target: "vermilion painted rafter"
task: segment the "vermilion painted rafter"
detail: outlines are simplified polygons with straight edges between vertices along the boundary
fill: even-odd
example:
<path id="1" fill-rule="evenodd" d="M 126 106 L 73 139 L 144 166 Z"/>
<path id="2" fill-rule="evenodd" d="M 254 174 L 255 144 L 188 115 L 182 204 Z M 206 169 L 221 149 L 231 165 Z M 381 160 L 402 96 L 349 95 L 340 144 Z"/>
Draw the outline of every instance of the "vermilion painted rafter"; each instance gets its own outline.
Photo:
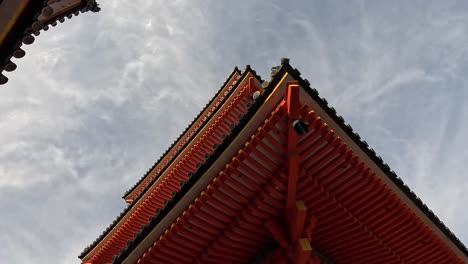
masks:
<path id="1" fill-rule="evenodd" d="M 313 204 L 313 212 L 307 212 L 303 225 L 297 217 L 289 221 L 300 235 L 298 240 L 291 241 L 288 226 L 283 226 L 281 222 L 263 224 L 270 232 L 272 237 L 280 243 L 280 249 L 271 254 L 276 257 L 270 257 L 264 263 L 298 263 L 306 259 L 306 263 L 320 263 L 316 256 L 303 257 L 307 252 L 297 251 L 302 245 L 298 242 L 301 238 L 308 241 L 312 247 L 315 243 L 337 241 L 338 249 L 355 262 L 363 260 L 369 262 L 380 260 L 389 262 L 399 258 L 391 255 L 386 247 L 375 240 L 375 236 L 361 233 L 363 223 L 359 222 L 358 218 L 351 216 L 348 208 L 353 208 L 355 204 L 369 211 L 378 200 L 374 201 L 371 197 L 383 192 L 383 185 L 372 176 L 368 168 L 363 165 L 330 129 L 314 112 L 301 110 L 301 118 L 308 123 L 311 131 L 304 138 L 298 137 L 298 142 L 301 159 L 306 159 L 299 164 L 299 169 L 296 198 L 304 200 L 305 205 Z M 271 128 L 282 119 L 275 115 L 265 120 L 266 127 L 260 129 L 239 154 L 220 176 L 225 177 L 237 177 L 239 171 L 252 177 L 243 177 L 246 185 L 235 182 L 220 182 L 213 188 L 221 188 L 227 184 L 244 195 L 235 194 L 233 189 L 225 190 L 226 194 L 209 192 L 210 197 L 218 196 L 231 206 L 236 206 L 238 200 L 244 202 L 257 190 L 261 189 L 259 179 L 289 179 L 289 170 L 279 171 L 277 177 L 264 167 L 277 168 L 273 160 L 281 160 L 277 146 L 278 139 L 273 140 Z M 278 196 L 276 188 L 269 188 L 268 192 L 256 199 L 263 201 L 261 210 L 256 210 L 254 206 L 261 206 L 257 203 L 243 212 L 243 219 L 231 229 L 227 229 L 208 255 L 212 257 L 204 259 L 207 263 L 239 259 L 244 256 L 237 252 L 250 248 L 261 241 L 246 241 L 250 233 L 258 232 L 258 219 L 267 216 L 266 211 L 281 207 L 280 201 L 286 201 L 287 184 L 284 184 L 285 196 Z M 317 219 L 315 215 L 316 210 L 328 212 L 320 214 L 330 223 L 339 223 L 338 228 L 328 230 L 325 237 L 322 230 L 317 231 L 321 239 L 316 240 Z M 349 181 L 368 177 L 367 185 L 357 183 L 348 187 Z M 339 195 L 335 196 L 328 192 L 328 188 L 336 189 Z M 213 216 L 221 220 L 226 217 L 212 211 Z M 373 213 L 362 217 L 376 221 Z M 281 126 L 286 130 L 290 123 L 283 122 Z M 366 204 L 358 204 L 362 200 L 372 200 Z M 239 242 L 234 246 L 229 238 Z M 270 196 L 283 197 L 279 201 Z M 287 136 L 278 140 L 287 142 Z M 302 157 L 306 150 L 308 154 L 307 158 Z M 445 256 L 434 256 L 435 260 Z M 365 251 L 360 245 L 367 245 Z M 401 215 L 408 213 L 403 209 Z M 390 231 L 396 232 L 397 226 Z M 413 238 L 408 245 L 415 242 Z M 282 160 L 286 165 L 288 160 Z M 308 146 L 312 144 L 312 151 Z M 198 202 L 193 206 L 200 206 Z M 414 230 L 409 228 L 408 233 Z"/>
<path id="2" fill-rule="evenodd" d="M 140 258 L 139 263 L 244 263 L 254 256 L 262 256 L 258 252 L 274 238 L 278 245 L 265 259 L 263 263 L 290 263 L 317 264 L 321 262 L 314 252 L 324 261 L 329 257 L 337 262 L 358 263 L 392 263 L 405 261 L 409 263 L 439 263 L 445 261 L 457 264 L 456 258 L 445 245 L 386 184 L 367 160 L 357 154 L 354 145 L 348 145 L 347 137 L 340 128 L 325 122 L 335 122 L 327 116 L 318 117 L 323 109 L 312 109 L 308 103 L 310 98 L 300 98 L 299 85 L 295 82 L 288 82 L 284 96 L 277 94 L 271 97 L 278 106 L 266 119 L 249 120 L 249 125 L 259 124 L 251 134 L 239 134 L 247 140 L 235 145 L 233 155 L 214 176 L 202 192 L 186 208 L 178 207 L 183 212 Z M 214 154 L 210 146 L 221 143 L 220 137 L 231 132 L 232 124 L 238 122 L 237 113 L 228 115 L 220 114 L 218 120 L 213 120 L 214 128 L 207 129 L 207 135 L 198 138 L 199 142 L 194 142 L 195 149 L 187 151 L 182 165 L 176 165 L 174 170 L 162 184 L 165 188 L 155 189 L 161 195 L 150 198 L 157 207 L 179 187 L 178 182 L 186 180 L 184 176 L 206 159 L 205 154 Z M 258 97 L 250 96 L 256 88 L 249 78 L 242 95 L 244 105 Z M 107 248 L 114 249 L 122 246 L 122 240 L 129 238 L 123 233 L 122 238 L 111 240 Z M 303 120 L 302 130 L 294 130 L 293 121 Z M 145 206 L 146 211 L 137 213 L 146 216 L 151 215 L 151 207 Z M 137 232 L 138 225 L 125 226 Z M 242 104 L 238 104 L 228 111 L 233 111 Z"/>
<path id="3" fill-rule="evenodd" d="M 240 252 L 245 252 L 252 249 L 255 243 L 263 243 L 264 238 L 257 241 L 256 237 L 264 237 L 263 222 L 258 220 L 258 216 L 271 219 L 270 212 L 279 211 L 285 199 L 282 193 L 286 186 L 285 179 L 274 178 L 268 170 L 260 168 L 266 166 L 257 160 L 251 160 L 250 156 L 253 150 L 246 144 L 243 149 L 237 155 L 226 167 L 213 182 L 189 208 L 189 213 L 185 213 L 162 239 L 168 246 L 178 242 L 173 239 L 168 239 L 169 235 L 181 236 L 191 241 L 199 241 L 195 244 L 201 244 L 206 251 L 200 255 L 203 263 L 209 263 L 212 258 L 230 262 L 237 258 L 242 258 L 243 254 L 239 255 Z M 263 127 L 250 139 L 263 149 L 268 144 L 262 140 L 266 136 Z M 203 227 L 204 234 L 194 231 L 175 227 L 194 225 Z M 249 158 L 253 163 L 254 170 L 243 161 Z M 269 127 L 274 126 L 278 122 L 270 123 L 265 121 L 264 126 Z M 197 238 L 208 234 L 213 234 L 213 238 Z M 281 200 L 271 199 L 270 193 L 276 193 L 275 196 Z M 147 254 L 159 256 L 160 254 L 151 250 Z M 220 201 L 216 199 L 206 199 L 207 196 L 217 196 Z M 263 160 L 266 158 L 257 153 L 256 156 Z M 247 188 L 243 185 L 254 186 L 255 193 L 252 188 Z M 158 247 L 166 245 L 163 243 L 157 243 Z M 244 175 L 255 175 L 254 179 Z M 232 245 L 231 239 L 238 242 Z M 240 182 L 234 178 L 242 177 Z M 268 119 L 273 121 L 274 114 Z M 259 194 L 257 190 L 265 188 Z M 227 227 L 222 223 L 230 223 Z M 244 206 L 238 206 L 240 201 Z M 219 233 L 220 229 L 225 231 Z M 217 190 L 222 187 L 222 191 Z"/>

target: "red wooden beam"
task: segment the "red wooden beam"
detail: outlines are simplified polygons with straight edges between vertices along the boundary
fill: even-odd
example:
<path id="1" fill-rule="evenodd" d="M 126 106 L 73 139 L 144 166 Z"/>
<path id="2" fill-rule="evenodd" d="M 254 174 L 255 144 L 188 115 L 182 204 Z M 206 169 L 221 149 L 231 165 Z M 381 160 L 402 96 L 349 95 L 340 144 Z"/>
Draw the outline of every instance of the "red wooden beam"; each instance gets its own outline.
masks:
<path id="1" fill-rule="evenodd" d="M 286 85 L 285 102 L 286 100 L 286 108 L 288 116 L 288 132 L 287 151 L 288 185 L 287 192 L 286 207 L 287 211 L 291 212 L 295 206 L 296 198 L 297 184 L 298 176 L 299 158 L 297 145 L 298 141 L 298 134 L 295 132 L 292 124 L 295 119 L 298 119 L 299 115 L 300 104 L 299 97 L 299 84 L 296 82 L 288 82 Z"/>
<path id="2" fill-rule="evenodd" d="M 309 215 L 309 217 L 307 218 L 305 226 L 304 231 L 306 237 L 311 244 L 312 241 L 312 235 L 313 229 L 314 229 L 316 225 L 317 219 L 314 215 Z"/>
<path id="3" fill-rule="evenodd" d="M 307 213 L 307 209 L 303 201 L 302 200 L 298 201 L 297 200 L 292 216 L 292 220 L 290 223 L 290 237 L 291 241 L 295 241 L 299 239 L 300 238 L 303 231 L 306 220 Z"/>
<path id="4" fill-rule="evenodd" d="M 249 76 L 247 89 L 248 93 L 252 93 L 250 92 L 254 91 L 255 87 L 254 84 L 254 77 L 250 77 Z"/>
<path id="5" fill-rule="evenodd" d="M 296 199 L 297 186 L 299 163 L 299 157 L 298 153 L 294 151 L 294 152 L 288 154 L 287 160 L 288 164 L 288 177 L 287 196 L 286 207 L 288 212 L 292 212 L 294 210 L 294 206 Z"/>
<path id="6" fill-rule="evenodd" d="M 291 119 L 292 118 L 298 118 L 300 108 L 299 91 L 299 87 L 300 87 L 297 81 L 291 81 L 293 82 L 288 82 L 286 83 L 286 87 L 285 100 L 287 104 L 287 112 Z"/>
<path id="7" fill-rule="evenodd" d="M 295 251 L 294 262 L 292 263 L 299 264 L 306 264 L 310 258 L 311 257 L 312 249 L 307 239 L 304 238 L 297 241 Z"/>

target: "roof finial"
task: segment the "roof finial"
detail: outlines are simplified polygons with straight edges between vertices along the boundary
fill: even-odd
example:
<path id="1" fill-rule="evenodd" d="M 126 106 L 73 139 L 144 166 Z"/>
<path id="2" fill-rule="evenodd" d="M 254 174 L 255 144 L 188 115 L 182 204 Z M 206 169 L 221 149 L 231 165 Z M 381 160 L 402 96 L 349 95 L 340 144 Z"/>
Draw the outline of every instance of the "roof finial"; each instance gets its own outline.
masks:
<path id="1" fill-rule="evenodd" d="M 290 59 L 288 58 L 281 58 L 281 65 L 289 64 Z"/>

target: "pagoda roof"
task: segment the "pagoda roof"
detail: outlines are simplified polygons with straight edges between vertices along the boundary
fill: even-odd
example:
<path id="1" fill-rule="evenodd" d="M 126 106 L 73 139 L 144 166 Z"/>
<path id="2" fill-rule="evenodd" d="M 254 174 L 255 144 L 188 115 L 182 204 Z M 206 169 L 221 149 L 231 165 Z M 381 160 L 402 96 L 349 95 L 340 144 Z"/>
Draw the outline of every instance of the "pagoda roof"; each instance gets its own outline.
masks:
<path id="1" fill-rule="evenodd" d="M 9 79 L 2 73 L 16 70 L 16 64 L 12 61 L 12 57 L 21 58 L 25 56 L 25 51 L 21 48 L 23 45 L 30 45 L 36 40 L 34 36 L 38 36 L 42 30 L 47 31 L 50 26 L 55 27 L 58 22 L 63 23 L 67 18 L 70 19 L 80 13 L 89 11 L 94 12 L 101 11 L 95 0 L 13 0 L 4 0 L 0 2 L 0 85 L 5 84 Z"/>
<path id="2" fill-rule="evenodd" d="M 143 195 L 149 191 L 151 187 L 157 181 L 164 172 L 166 172 L 183 151 L 188 148 L 190 144 L 204 128 L 206 131 L 206 125 L 216 112 L 223 105 L 236 89 L 237 85 L 248 76 L 255 76 L 258 80 L 262 80 L 251 68 L 248 64 L 242 72 L 236 66 L 226 79 L 214 96 L 203 108 L 199 113 L 179 136 L 178 138 L 140 179 L 131 189 L 129 189 L 123 197 L 129 204 L 113 222 L 101 234 L 96 240 L 83 250 L 79 257 L 84 258 L 96 248 L 101 243 L 109 237 L 131 213 L 144 199 Z"/>
<path id="3" fill-rule="evenodd" d="M 204 119 L 208 112 L 220 105 L 223 101 L 227 99 L 230 92 L 232 92 L 232 86 L 236 81 L 242 77 L 241 71 L 236 66 L 231 73 L 226 79 L 216 93 L 184 130 L 174 142 L 171 146 L 166 149 L 166 150 L 147 172 L 138 180 L 136 184 L 126 191 L 122 198 L 128 202 L 132 201 L 139 196 L 150 183 L 152 179 L 158 178 L 162 171 L 164 171 L 178 153 L 180 153 L 193 138 L 208 118 Z M 245 74 L 250 67 L 248 65 L 243 72 Z"/>
<path id="4" fill-rule="evenodd" d="M 318 247 L 336 258 L 364 257 L 371 259 L 378 253 L 379 260 L 404 260 L 403 252 L 406 245 L 394 242 L 397 236 L 406 235 L 410 238 L 422 238 L 411 244 L 416 253 L 427 245 L 440 257 L 451 258 L 461 263 L 467 261 L 468 251 L 462 243 L 368 145 L 318 93 L 306 79 L 302 79 L 298 70 L 291 67 L 288 60 L 284 59 L 281 65 L 272 69 L 272 80 L 258 88 L 263 81 L 248 68 L 237 77 L 229 95 L 210 112 L 230 122 L 227 129 L 219 122 L 204 120 L 204 133 L 213 133 L 208 137 L 189 136 L 187 142 L 206 141 L 191 147 L 200 149 L 193 152 L 188 148 L 176 149 L 193 157 L 192 165 L 181 160 L 181 152 L 168 160 L 185 162 L 180 166 L 164 164 L 165 169 L 152 176 L 124 211 L 104 233 L 80 255 L 84 262 L 97 263 L 113 262 L 118 263 L 144 262 L 149 256 L 157 256 L 160 261 L 172 259 L 177 262 L 190 262 L 193 256 L 211 255 L 214 260 L 235 262 L 244 259 L 265 246 L 276 233 L 266 234 L 266 230 L 258 227 L 258 219 L 249 218 L 250 213 L 258 217 L 265 212 L 254 208 L 268 207 L 270 211 L 269 217 L 280 218 L 283 210 L 281 203 L 289 183 L 288 176 L 282 172 L 275 176 L 273 172 L 278 171 L 285 159 L 286 130 L 288 126 L 284 103 L 277 104 L 279 86 L 294 82 L 300 87 L 301 101 L 307 101 L 300 109 L 300 115 L 313 130 L 300 142 L 305 147 L 300 154 L 306 156 L 302 166 L 306 168 L 297 184 L 297 194 L 320 220 L 330 223 L 330 228 L 322 225 L 316 232 Z M 337 235 L 333 225 L 332 218 L 362 236 L 355 235 L 343 242 L 349 246 L 358 246 L 358 242 L 378 244 L 383 250 L 374 246 L 371 253 L 353 252 L 354 256 L 343 248 L 332 254 L 328 249 L 335 244 L 329 238 Z M 221 226 L 220 219 L 229 220 L 215 208 L 227 201 L 233 207 L 243 208 L 224 233 L 217 237 L 209 237 Z M 341 200 L 345 194 L 353 201 L 367 198 L 372 200 L 361 206 L 377 216 L 364 219 L 364 213 Z M 389 228 L 394 234 L 373 232 L 369 227 L 378 223 L 377 215 L 396 227 Z M 410 259 L 428 260 L 432 253 L 417 257 L 406 253 Z M 200 217 L 215 222 L 214 227 L 207 226 L 200 222 Z M 252 234 L 252 242 L 240 236 L 246 229 Z M 186 256 L 171 256 L 171 250 L 186 252 Z M 227 256 L 229 246 L 237 248 L 240 252 L 230 252 L 233 256 Z M 169 154 L 174 144 L 155 165 L 152 170 Z M 249 99 L 256 90 L 262 93 L 254 100 Z M 337 168 L 343 169 L 348 178 L 336 173 Z M 234 175 L 247 175 L 241 180 L 233 180 Z M 207 251 L 203 249 L 209 240 L 214 240 Z M 230 78 L 237 74 L 235 70 L 220 91 L 226 88 Z M 328 190 L 327 184 L 335 186 L 339 191 Z M 220 135 L 216 128 L 223 132 L 220 139 L 214 139 L 214 135 Z M 377 205 L 392 215 L 383 215 Z M 187 247 L 174 249 L 173 243 Z M 207 142 L 214 143 L 213 148 L 206 148 Z M 186 229 L 188 221 L 195 230 Z M 275 232 L 275 223 L 267 225 Z M 184 243 L 179 239 L 194 238 Z M 314 173 L 318 179 L 305 175 Z M 196 250 L 202 250 L 205 255 L 199 255 Z M 249 202 L 244 196 L 252 195 Z M 145 175 L 136 186 L 144 182 Z M 260 195 L 264 201 L 258 202 Z M 335 176 L 329 176 L 333 171 Z"/>

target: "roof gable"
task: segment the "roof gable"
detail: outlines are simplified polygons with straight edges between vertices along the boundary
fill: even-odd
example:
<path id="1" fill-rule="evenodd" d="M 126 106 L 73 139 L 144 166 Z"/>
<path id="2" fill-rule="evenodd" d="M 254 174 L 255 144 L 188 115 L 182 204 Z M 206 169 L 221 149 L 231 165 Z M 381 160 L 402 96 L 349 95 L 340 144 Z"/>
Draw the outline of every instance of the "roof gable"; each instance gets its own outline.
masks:
<path id="1" fill-rule="evenodd" d="M 190 214 L 190 210 L 195 210 L 197 200 L 207 193 L 205 188 L 219 188 L 213 187 L 216 182 L 209 182 L 216 177 L 227 177 L 217 173 L 223 171 L 227 165 L 232 166 L 233 159 L 242 159 L 239 153 L 255 149 L 253 136 L 259 131 L 271 112 L 273 117 L 278 103 L 284 95 L 284 90 L 280 91 L 280 86 L 290 81 L 297 81 L 300 86 L 302 95 L 301 100 L 321 118 L 320 124 L 328 124 L 323 128 L 328 132 L 322 136 L 334 135 L 333 142 L 345 142 L 347 151 L 339 155 L 353 155 L 363 161 L 367 169 L 363 172 L 361 167 L 360 172 L 374 175 L 372 185 L 376 189 L 370 192 L 375 194 L 384 189 L 391 194 L 392 206 L 398 205 L 405 214 L 418 222 L 418 228 L 429 227 L 441 241 L 461 258 L 466 260 L 467 251 L 464 246 L 417 197 L 390 169 L 360 137 L 353 131 L 327 102 L 319 96 L 315 89 L 311 89 L 308 81 L 301 78 L 299 72 L 291 67 L 287 60 L 283 60 L 281 66 L 272 69 L 272 79 L 257 99 L 240 115 L 239 121 L 234 122 L 230 128 L 230 132 L 206 159 L 196 166 L 196 170 L 188 175 L 188 179 L 181 182 L 180 188 L 175 188 L 169 199 L 164 202 L 164 206 L 160 208 L 151 216 L 149 220 L 120 251 L 119 255 L 114 257 L 114 263 L 131 263 L 144 254 L 146 250 L 156 245 L 158 240 L 168 233 L 177 223 L 182 215 Z M 346 162 L 355 167 L 354 159 Z M 323 155 L 331 155 L 338 152 L 324 152 Z M 330 193 L 324 192 L 325 196 L 330 196 Z M 265 144 L 262 148 L 269 148 Z M 309 191 L 302 188 L 302 192 Z M 268 174 L 268 170 L 262 172 Z M 281 146 L 276 146 L 281 150 Z M 314 183 L 309 181 L 309 185 Z M 347 210 L 344 206 L 342 210 Z"/>

